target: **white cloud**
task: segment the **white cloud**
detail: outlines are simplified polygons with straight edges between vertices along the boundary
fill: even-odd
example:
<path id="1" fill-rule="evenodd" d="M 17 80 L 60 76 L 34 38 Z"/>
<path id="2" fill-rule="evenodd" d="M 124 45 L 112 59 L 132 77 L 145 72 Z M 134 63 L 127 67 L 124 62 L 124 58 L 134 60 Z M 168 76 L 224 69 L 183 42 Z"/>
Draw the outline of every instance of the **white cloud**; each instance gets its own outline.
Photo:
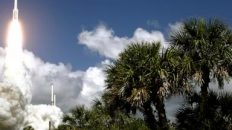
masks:
<path id="1" fill-rule="evenodd" d="M 104 61 L 98 65 L 93 67 L 89 67 L 86 71 L 75 70 L 77 71 L 72 70 L 72 66 L 66 65 L 62 64 L 64 63 L 54 64 L 42 61 L 41 59 L 35 56 L 31 52 L 25 51 L 24 53 L 25 63 L 26 68 L 27 66 L 29 76 L 31 77 L 32 89 L 31 87 L 33 97 L 32 98 L 32 103 L 39 104 L 43 103 L 50 104 L 50 89 L 51 83 L 54 84 L 54 87 L 57 98 L 57 105 L 61 107 L 65 111 L 66 111 L 78 104 L 85 104 L 86 106 L 90 106 L 91 102 L 96 98 L 100 96 L 104 88 L 104 81 L 105 77 L 104 76 L 103 69 L 107 61 Z"/>
<path id="2" fill-rule="evenodd" d="M 24 122 L 25 126 L 31 126 L 36 130 L 47 130 L 48 128 L 49 121 L 51 121 L 51 125 L 53 128 L 57 128 L 60 123 L 62 123 L 62 119 L 63 113 L 58 107 L 47 105 L 27 105 L 26 108 L 26 118 Z"/>
<path id="3" fill-rule="evenodd" d="M 93 100 L 100 96 L 104 89 L 105 84 L 104 79 L 105 81 L 105 76 L 102 69 L 100 69 L 96 67 L 90 67 L 83 76 L 83 88 L 81 92 L 80 98 L 81 98 L 84 105 L 85 103 L 88 107 L 90 105 L 89 103 L 93 102 Z M 89 104 L 86 104 L 87 103 Z"/>
<path id="4" fill-rule="evenodd" d="M 165 47 L 166 48 L 168 46 L 166 42 L 163 34 L 159 31 L 152 31 L 150 32 L 141 28 L 137 28 L 134 32 L 133 36 L 130 38 L 126 37 L 119 37 L 115 35 L 113 30 L 111 29 L 106 28 L 104 25 L 99 25 L 97 28 L 91 31 L 89 31 L 85 30 L 80 33 L 78 37 L 79 43 L 80 44 L 82 44 L 88 47 L 90 50 L 98 52 L 101 55 L 105 57 L 113 59 L 117 58 L 118 54 L 123 51 L 126 47 L 127 46 L 133 42 L 151 42 L 156 41 L 156 42 L 160 41 L 164 48 Z"/>
<path id="5" fill-rule="evenodd" d="M 184 26 L 182 22 L 174 22 L 176 23 L 171 23 L 169 24 L 170 32 L 171 34 L 177 32 L 178 32 L 182 29 L 183 29 Z"/>

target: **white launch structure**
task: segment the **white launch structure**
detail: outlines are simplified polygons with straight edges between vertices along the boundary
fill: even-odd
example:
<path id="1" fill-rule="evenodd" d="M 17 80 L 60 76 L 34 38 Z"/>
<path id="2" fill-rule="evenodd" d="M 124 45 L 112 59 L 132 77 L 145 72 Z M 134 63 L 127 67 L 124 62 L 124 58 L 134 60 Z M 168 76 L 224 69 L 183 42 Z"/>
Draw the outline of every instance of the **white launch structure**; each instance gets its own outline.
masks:
<path id="1" fill-rule="evenodd" d="M 54 93 L 54 86 L 55 85 L 51 84 L 51 104 L 52 106 L 56 106 L 56 95 Z M 49 130 L 50 130 L 54 129 L 52 128 L 53 124 L 53 122 L 51 121 L 49 121 Z"/>
<path id="2" fill-rule="evenodd" d="M 52 83 L 51 88 L 51 104 L 52 106 L 56 106 L 56 95 L 54 93 L 54 87 Z"/>
<path id="3" fill-rule="evenodd" d="M 19 13 L 17 5 L 18 4 L 17 0 L 15 0 L 14 3 L 13 16 L 13 20 L 18 20 L 18 11 Z"/>

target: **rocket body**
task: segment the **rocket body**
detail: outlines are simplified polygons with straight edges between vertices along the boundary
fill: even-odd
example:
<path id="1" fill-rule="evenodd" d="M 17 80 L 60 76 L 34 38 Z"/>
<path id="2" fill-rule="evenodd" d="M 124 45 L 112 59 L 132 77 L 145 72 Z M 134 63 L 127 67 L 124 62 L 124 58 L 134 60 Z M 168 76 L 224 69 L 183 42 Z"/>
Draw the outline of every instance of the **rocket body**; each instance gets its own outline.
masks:
<path id="1" fill-rule="evenodd" d="M 13 20 L 18 20 L 18 14 L 19 10 L 18 12 L 17 2 L 18 4 L 17 0 L 14 0 L 14 4 L 13 15 Z"/>

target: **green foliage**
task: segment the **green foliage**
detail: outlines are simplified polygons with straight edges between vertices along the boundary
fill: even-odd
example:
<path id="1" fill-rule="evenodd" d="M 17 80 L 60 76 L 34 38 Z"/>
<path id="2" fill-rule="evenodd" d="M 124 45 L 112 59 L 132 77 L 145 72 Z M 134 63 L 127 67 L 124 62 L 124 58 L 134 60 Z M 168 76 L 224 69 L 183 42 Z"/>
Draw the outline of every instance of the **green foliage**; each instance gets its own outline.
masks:
<path id="1" fill-rule="evenodd" d="M 232 64 L 232 34 L 230 28 L 222 22 L 216 19 L 211 19 L 209 20 L 193 18 L 193 19 L 188 20 L 183 23 L 183 27 L 178 31 L 172 33 L 171 38 L 171 44 L 174 49 L 178 52 L 184 64 L 180 64 L 180 72 L 185 72 L 184 74 L 190 82 L 185 82 L 195 87 L 196 86 L 201 86 L 201 99 L 199 103 L 199 113 L 192 114 L 195 116 L 200 115 L 198 119 L 198 123 L 208 124 L 207 115 L 209 111 L 209 105 L 207 104 L 209 96 L 208 92 L 209 90 L 209 84 L 212 80 L 216 80 L 219 88 L 223 88 L 225 81 L 229 80 L 230 65 Z"/>
<path id="2" fill-rule="evenodd" d="M 111 117 L 109 113 L 107 111 L 104 104 L 103 103 L 99 101 L 95 101 L 95 103 L 91 110 L 86 109 L 82 106 L 78 106 L 70 111 L 70 113 L 65 115 L 63 119 L 64 123 L 69 125 L 63 125 L 59 126 L 58 130 L 74 130 L 78 129 L 85 130 L 93 130 L 97 129 L 102 130 L 116 130 L 120 129 L 131 130 L 131 129 L 136 130 L 146 130 L 148 129 L 144 123 L 144 121 L 140 119 L 126 115 L 120 112 L 119 112 L 113 117 Z"/>
<path id="3" fill-rule="evenodd" d="M 212 78 L 216 79 L 220 88 L 224 87 L 224 81 L 228 81 L 229 66 L 232 62 L 232 35 L 231 31 L 229 27 L 219 20 L 215 19 L 211 19 L 207 21 L 204 19 L 200 19 L 195 18 L 188 20 L 183 23 L 183 27 L 178 31 L 172 33 L 171 38 L 171 44 L 180 54 L 184 62 L 186 62 L 184 66 L 182 66 L 183 71 L 188 72 L 184 74 L 191 80 L 196 82 L 196 84 L 202 87 L 202 91 L 207 91 L 208 85 Z"/>
<path id="4" fill-rule="evenodd" d="M 205 109 L 207 110 L 207 114 L 206 112 L 202 121 L 202 116 L 200 110 L 201 105 L 200 104 L 201 97 L 199 94 L 195 94 L 190 97 L 187 99 L 187 103 L 183 108 L 179 109 L 179 110 L 176 117 L 177 117 L 177 129 L 180 130 L 231 130 L 232 128 L 232 95 L 227 93 L 225 94 L 218 94 L 214 92 L 210 92 L 208 98 L 206 102 L 207 106 Z"/>
<path id="5" fill-rule="evenodd" d="M 83 107 L 85 106 L 79 106 L 71 110 L 71 113 L 64 116 L 63 121 L 71 125 L 77 126 L 79 127 L 83 127 L 87 125 L 89 120 L 90 120 L 90 111 L 87 110 Z"/>
<path id="6" fill-rule="evenodd" d="M 180 89 L 180 83 L 184 84 L 183 81 L 185 81 L 181 76 L 177 75 L 178 71 L 177 69 L 181 60 L 178 56 L 174 48 L 167 49 L 165 52 L 161 53 L 161 47 L 160 43 L 135 43 L 130 45 L 120 54 L 118 59 L 111 65 L 106 69 L 107 79 L 106 78 L 107 87 L 105 95 L 104 95 L 107 103 L 112 110 L 122 109 L 128 112 L 134 112 L 139 109 L 144 115 L 146 122 L 151 129 L 157 129 L 157 125 L 163 129 L 167 129 L 167 124 L 166 113 L 164 107 L 164 99 L 170 94 L 186 90 L 187 89 Z M 157 109 L 158 121 L 157 120 L 152 109 L 153 105 Z"/>

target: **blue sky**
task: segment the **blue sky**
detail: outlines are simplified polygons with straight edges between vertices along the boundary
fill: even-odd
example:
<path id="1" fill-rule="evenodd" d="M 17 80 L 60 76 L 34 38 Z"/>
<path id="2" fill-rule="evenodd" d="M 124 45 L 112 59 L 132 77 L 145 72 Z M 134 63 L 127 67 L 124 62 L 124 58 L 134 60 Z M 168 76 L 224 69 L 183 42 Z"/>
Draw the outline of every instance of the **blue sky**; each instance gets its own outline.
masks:
<path id="1" fill-rule="evenodd" d="M 42 59 L 53 63 L 57 63 L 61 62 L 72 65 L 74 69 L 81 69 L 83 70 L 102 61 L 104 58 L 86 48 L 85 46 L 78 44 L 77 36 L 84 30 L 92 30 L 100 24 L 105 24 L 108 28 L 112 28 L 117 36 L 132 36 L 136 28 L 140 27 L 149 30 L 160 30 L 167 38 L 168 29 L 168 25 L 191 17 L 217 17 L 230 24 L 232 23 L 232 17 L 231 10 L 232 1 L 204 0 L 194 0 L 190 1 L 182 0 L 19 0 L 20 19 L 22 22 L 25 34 L 25 48 L 29 50 Z M 6 35 L 7 25 L 12 16 L 13 0 L 1 0 L 0 5 L 0 45 L 5 47 L 4 43 Z"/>

